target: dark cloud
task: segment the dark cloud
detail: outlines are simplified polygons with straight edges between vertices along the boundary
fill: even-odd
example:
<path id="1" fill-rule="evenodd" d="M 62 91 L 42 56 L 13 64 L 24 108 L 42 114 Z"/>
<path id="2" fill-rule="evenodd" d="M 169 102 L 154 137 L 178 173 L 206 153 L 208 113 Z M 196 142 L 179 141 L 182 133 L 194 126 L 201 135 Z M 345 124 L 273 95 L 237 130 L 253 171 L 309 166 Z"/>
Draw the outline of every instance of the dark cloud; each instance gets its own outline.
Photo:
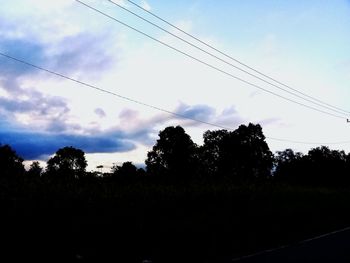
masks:
<path id="1" fill-rule="evenodd" d="M 19 94 L 23 93 L 23 90 L 20 88 L 19 79 L 24 76 L 31 74 L 37 74 L 38 72 L 36 69 L 15 61 L 7 58 L 3 56 L 0 56 L 0 88 L 4 89 L 10 94 L 17 96 Z M 17 57 L 21 59 L 29 61 L 34 61 L 38 64 L 44 63 L 45 59 L 43 52 L 44 46 L 39 44 L 26 41 L 19 39 L 14 40 L 12 39 L 0 38 L 0 50 L 8 55 Z"/>
<path id="2" fill-rule="evenodd" d="M 130 138 L 132 140 L 140 143 L 147 146 L 151 146 L 154 144 L 155 140 L 155 136 L 158 132 L 151 124 L 147 126 L 133 130 L 135 131 L 128 132 L 128 138 Z"/>
<path id="3" fill-rule="evenodd" d="M 16 150 L 19 155 L 28 160 L 35 159 L 43 159 L 57 151 L 60 148 L 66 146 L 71 146 L 79 148 L 88 153 L 102 153 L 125 152 L 135 149 L 135 144 L 122 132 L 114 131 L 114 133 L 103 133 L 91 135 L 63 134 L 43 133 L 15 128 L 9 129 L 8 126 L 0 127 L 0 144 L 9 144 Z"/>
<path id="4" fill-rule="evenodd" d="M 18 24 L 11 24 L 1 25 L 7 21 L 1 21 L 0 26 L 0 48 L 1 52 L 5 53 L 28 62 L 57 71 L 61 73 L 72 75 L 83 74 L 86 79 L 91 76 L 95 77 L 114 66 L 118 57 L 114 51 L 112 52 L 108 47 L 115 44 L 115 39 L 111 33 L 106 31 L 97 34 L 88 32 L 78 33 L 74 35 L 65 36 L 60 39 L 50 43 L 39 39 L 30 35 L 22 37 L 2 33 L 10 31 L 16 32 Z M 31 67 L 9 59 L 0 55 L 0 73 L 2 76 L 22 76 L 23 74 L 37 72 L 39 71 Z"/>
<path id="5" fill-rule="evenodd" d="M 194 119 L 203 121 L 207 121 L 211 119 L 215 114 L 215 109 L 207 105 L 197 105 L 191 106 L 184 104 L 180 104 L 178 108 L 176 109 L 176 113 L 186 117 Z"/>
<path id="6" fill-rule="evenodd" d="M 24 94 L 30 98 L 24 99 L 12 99 L 8 98 L 0 97 L 0 107 L 4 110 L 14 113 L 19 113 L 34 112 L 41 115 L 45 115 L 49 114 L 53 112 L 58 113 L 68 113 L 69 109 L 64 99 L 59 97 L 55 97 L 45 96 L 40 93 L 34 91 L 35 95 L 29 91 Z"/>
<path id="7" fill-rule="evenodd" d="M 39 43 L 34 43 L 26 40 L 20 39 L 10 39 L 2 38 L 0 41 L 0 49 L 3 53 L 31 62 L 36 62 L 37 64 L 41 64 L 45 62 L 46 58 L 44 53 L 45 47 Z M 0 70 L 1 68 L 1 74 L 22 75 L 26 73 L 32 72 L 36 70 L 23 64 L 17 62 L 1 56 Z"/>
<path id="8" fill-rule="evenodd" d="M 34 127 L 40 125 L 42 129 L 49 131 L 62 133 L 68 130 L 76 130 L 80 128 L 76 125 L 67 125 L 66 123 L 70 110 L 65 99 L 55 96 L 48 96 L 34 90 L 29 89 L 22 91 L 21 95 L 25 95 L 25 99 L 21 99 L 21 96 L 20 96 L 0 97 L 0 112 L 9 118 L 16 119 L 15 114 L 25 114 L 31 121 Z"/>
<path id="9" fill-rule="evenodd" d="M 61 97 L 45 95 L 34 88 L 22 88 L 22 78 L 25 76 L 35 76 L 42 73 L 36 69 L 9 59 L 0 56 L 0 88 L 7 91 L 7 97 L 0 96 L 0 112 L 8 118 L 15 119 L 14 114 L 18 113 L 25 114 L 35 123 L 38 120 L 42 121 L 44 120 L 49 127 L 53 121 L 56 123 L 63 122 L 70 110 L 69 109 L 65 100 Z M 2 38 L 0 41 L 0 49 L 4 52 L 8 54 L 33 63 L 44 66 L 48 59 L 45 54 L 45 46 L 37 43 L 33 43 L 22 39 L 10 39 Z"/>
<path id="10" fill-rule="evenodd" d="M 69 124 L 63 121 L 51 122 L 50 133 L 46 132 L 39 132 L 27 129 L 20 126 L 15 126 L 9 122 L 0 122 L 0 143 L 5 144 L 9 144 L 15 148 L 18 153 L 26 159 L 44 159 L 55 152 L 60 148 L 66 146 L 71 146 L 79 148 L 83 150 L 87 153 L 102 153 L 125 152 L 135 150 L 137 142 L 150 147 L 154 144 L 159 131 L 155 127 L 165 125 L 174 120 L 179 124 L 188 127 L 196 126 L 201 124 L 194 121 L 184 121 L 175 116 L 160 114 L 148 120 L 140 120 L 134 117 L 135 126 L 127 131 L 117 127 L 102 131 L 97 129 L 93 130 L 84 129 L 76 124 Z M 192 106 L 181 104 L 177 109 L 178 113 L 190 118 L 198 119 L 222 125 L 231 124 L 227 127 L 234 127 L 243 122 L 234 107 L 229 108 L 217 115 L 214 109 L 206 105 L 196 105 Z M 137 112 L 125 110 L 121 117 L 122 119 L 133 116 L 137 116 Z M 81 133 L 72 132 L 79 130 Z"/>
<path id="11" fill-rule="evenodd" d="M 132 140 L 147 146 L 152 146 L 156 140 L 159 132 L 158 128 L 163 126 L 164 128 L 169 125 L 181 125 L 184 127 L 193 127 L 202 126 L 208 129 L 218 129 L 213 126 L 209 126 L 200 122 L 194 121 L 197 120 L 204 121 L 212 124 L 234 129 L 244 122 L 243 118 L 239 114 L 237 110 L 233 106 L 225 109 L 220 113 L 218 115 L 215 109 L 207 105 L 202 104 L 198 105 L 189 105 L 182 103 L 172 112 L 192 119 L 187 119 L 177 116 L 164 113 L 158 114 L 147 120 L 138 118 L 139 115 L 137 111 L 127 109 L 123 110 L 119 116 L 122 125 L 127 121 L 133 123 L 133 128 L 128 133 L 128 138 L 132 139 Z"/>
<path id="12" fill-rule="evenodd" d="M 115 55 L 109 53 L 109 49 L 105 47 L 110 45 L 111 37 L 104 33 L 97 34 L 85 33 L 65 37 L 56 43 L 49 44 L 45 43 L 41 43 L 34 39 L 31 41 L 20 38 L 4 36 L 0 37 L 0 51 L 33 64 L 71 76 L 78 77 L 84 74 L 84 79 L 95 78 L 115 64 Z M 9 95 L 7 98 L 1 98 L 0 107 L 6 110 L 14 111 L 22 113 L 36 111 L 40 110 L 43 114 L 48 114 L 58 108 L 65 108 L 65 104 L 61 98 L 53 97 L 49 98 L 35 91 L 35 86 L 30 90 L 22 88 L 21 80 L 25 76 L 42 76 L 46 78 L 54 77 L 38 70 L 34 68 L 4 57 L 0 55 L 0 88 L 6 90 Z M 27 100 L 18 100 L 18 97 L 25 95 L 30 99 Z M 104 113 L 100 110 L 98 113 L 101 117 Z M 0 25 L 0 36 L 3 29 Z M 67 113 L 70 110 L 65 109 Z"/>
<path id="13" fill-rule="evenodd" d="M 88 153 L 105 153 L 129 151 L 135 149 L 134 140 L 143 140 L 145 135 L 141 132 L 127 134 L 116 128 L 103 132 L 83 130 L 79 124 L 69 123 L 69 115 L 70 110 L 65 99 L 53 96 L 48 96 L 38 91 L 33 87 L 29 89 L 22 86 L 24 77 L 34 76 L 36 79 L 53 77 L 32 67 L 31 67 L 0 56 L 0 89 L 6 90 L 7 96 L 0 96 L 0 143 L 9 144 L 15 148 L 20 155 L 27 159 L 37 159 L 54 153 L 59 148 L 70 145 L 81 149 Z M 38 38 L 20 37 L 13 34 L 4 34 L 4 32 L 16 32 L 16 24 L 3 26 L 3 23 L 0 27 L 0 51 L 33 64 L 53 70 L 76 78 L 83 77 L 84 79 L 97 78 L 105 71 L 115 65 L 116 59 L 115 51 L 109 55 L 110 49 L 105 48 L 115 43 L 109 32 L 96 34 L 88 33 L 82 33 L 64 37 L 60 40 L 53 42 L 41 42 Z M 16 124 L 16 114 L 24 114 L 32 122 L 25 127 Z M 101 117 L 105 117 L 105 112 L 101 109 L 96 109 L 95 113 Z M 40 131 L 33 131 L 34 127 L 40 127 Z"/>
<path id="14" fill-rule="evenodd" d="M 241 123 L 244 122 L 242 118 L 237 111 L 234 106 L 224 109 L 219 115 L 216 110 L 212 107 L 205 105 L 201 104 L 192 106 L 184 104 L 180 104 L 177 108 L 175 112 L 179 114 L 188 118 L 195 119 L 193 120 L 187 120 L 183 118 L 177 117 L 171 118 L 178 120 L 182 125 L 189 126 L 200 126 L 207 125 L 200 122 L 194 121 L 197 120 L 207 122 L 215 125 L 224 126 L 228 128 L 234 128 Z"/>
<path id="15" fill-rule="evenodd" d="M 48 121 L 47 125 L 46 123 L 45 131 L 53 133 L 57 133 L 74 132 L 78 132 L 83 130 L 82 126 L 78 124 L 74 123 L 67 123 L 67 121 L 65 118 L 65 116 L 62 117 L 54 118 Z"/>
<path id="16" fill-rule="evenodd" d="M 99 35 L 86 33 L 81 33 L 79 34 L 65 37 L 57 44 L 51 48 L 55 51 L 48 57 L 50 59 L 52 67 L 62 73 L 65 73 L 70 75 L 84 75 L 84 78 L 96 77 L 115 65 L 115 54 L 109 54 L 110 49 L 107 47 L 113 44 L 109 42 L 111 39 L 106 33 L 100 33 Z"/>
<path id="17" fill-rule="evenodd" d="M 113 56 L 108 55 L 106 47 L 109 38 L 102 33 L 99 36 L 85 33 L 63 38 L 59 43 L 47 44 L 43 44 L 39 42 L 31 42 L 20 38 L 3 36 L 0 40 L 0 50 L 3 52 L 34 64 L 72 76 L 84 74 L 84 78 L 95 77 L 113 64 Z M 36 91 L 35 87 L 29 88 L 23 88 L 22 83 L 23 77 L 28 76 L 33 76 L 47 78 L 53 77 L 45 73 L 41 72 L 34 68 L 0 56 L 0 89 L 6 90 L 7 96 L 0 96 L 0 112 L 4 113 L 9 118 L 15 119 L 14 114 L 19 113 L 26 114 L 33 124 L 41 125 L 41 128 L 51 132 L 63 132 L 82 129 L 78 125 L 66 124 L 70 110 L 64 98 L 60 97 L 48 96 L 43 93 Z M 102 109 L 96 109 L 95 113 L 102 117 L 106 116 Z"/>

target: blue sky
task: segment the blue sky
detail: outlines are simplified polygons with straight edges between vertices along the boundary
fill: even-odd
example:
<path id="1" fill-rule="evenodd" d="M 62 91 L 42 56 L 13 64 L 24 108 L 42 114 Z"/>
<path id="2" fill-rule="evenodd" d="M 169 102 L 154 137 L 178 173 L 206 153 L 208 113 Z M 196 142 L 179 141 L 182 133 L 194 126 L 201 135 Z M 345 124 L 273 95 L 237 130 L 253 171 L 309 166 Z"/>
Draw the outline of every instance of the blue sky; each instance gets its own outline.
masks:
<path id="1" fill-rule="evenodd" d="M 334 142 L 350 141 L 349 125 L 346 121 L 313 111 L 285 101 L 231 78 L 193 61 L 90 10 L 73 0 L 14 0 L 3 2 L 0 6 L 0 51 L 32 63 L 114 92 L 164 109 L 219 125 L 236 128 L 241 124 L 261 123 L 266 136 L 297 141 L 320 142 L 333 148 L 350 151 L 350 143 L 330 144 Z M 183 29 L 247 64 L 303 92 L 341 108 L 350 110 L 350 1 L 188 1 L 134 1 L 165 18 Z M 169 115 L 90 89 L 0 57 L 0 142 L 10 144 L 27 160 L 45 160 L 59 148 L 68 145 L 82 148 L 86 153 L 91 169 L 100 164 L 108 166 L 128 160 L 141 164 L 146 157 L 147 152 L 155 142 L 159 131 L 169 125 L 183 125 L 196 143 L 201 144 L 203 131 L 215 128 Z M 243 79 L 287 97 L 299 100 L 251 77 L 208 56 L 123 11 L 106 0 L 85 0 L 83 1 L 149 34 L 162 41 Z M 289 147 L 304 152 L 318 144 L 303 144 L 275 141 L 267 138 L 271 150 L 276 151 Z M 192 40 L 136 8 L 125 0 L 116 2 L 188 40 Z"/>

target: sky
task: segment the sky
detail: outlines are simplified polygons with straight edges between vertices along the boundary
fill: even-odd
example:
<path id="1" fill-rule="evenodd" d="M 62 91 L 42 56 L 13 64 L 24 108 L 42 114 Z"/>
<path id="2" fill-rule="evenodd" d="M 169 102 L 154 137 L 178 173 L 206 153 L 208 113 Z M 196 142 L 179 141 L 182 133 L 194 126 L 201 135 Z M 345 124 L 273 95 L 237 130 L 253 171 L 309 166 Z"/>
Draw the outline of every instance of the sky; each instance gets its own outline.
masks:
<path id="1" fill-rule="evenodd" d="M 210 56 L 136 17 L 107 0 L 80 0 L 85 3 L 153 37 L 149 38 L 73 0 L 0 0 L 0 52 L 16 58 L 133 100 L 195 119 L 234 129 L 249 122 L 261 124 L 271 151 L 276 152 L 288 148 L 305 153 L 311 148 L 324 145 L 334 149 L 350 151 L 350 123 L 346 122 L 347 115 L 335 112 L 303 100 L 255 78 Z M 133 0 L 138 4 L 221 51 L 292 88 L 344 110 L 350 111 L 350 1 L 341 0 L 327 1 L 320 0 L 298 1 L 249 0 L 245 1 L 184 0 L 174 1 L 146 0 Z M 197 144 L 202 144 L 202 135 L 207 130 L 214 130 L 218 128 L 168 114 L 123 98 L 102 92 L 0 56 L 0 144 L 10 144 L 26 161 L 39 160 L 43 163 L 61 147 L 73 146 L 84 150 L 89 163 L 88 170 L 96 170 L 96 165 L 104 165 L 106 170 L 113 165 L 128 161 L 141 165 L 157 139 L 159 131 L 170 125 L 181 125 Z M 114 0 L 117 4 L 136 13 L 237 67 L 241 65 L 199 43 L 141 10 L 126 0 Z M 224 74 L 156 42 L 160 41 L 230 74 Z M 295 101 L 343 117 L 338 118 L 291 102 L 271 94 L 271 92 Z M 249 85 L 235 78 L 237 77 L 255 85 Z M 244 68 L 252 74 L 257 73 Z"/>

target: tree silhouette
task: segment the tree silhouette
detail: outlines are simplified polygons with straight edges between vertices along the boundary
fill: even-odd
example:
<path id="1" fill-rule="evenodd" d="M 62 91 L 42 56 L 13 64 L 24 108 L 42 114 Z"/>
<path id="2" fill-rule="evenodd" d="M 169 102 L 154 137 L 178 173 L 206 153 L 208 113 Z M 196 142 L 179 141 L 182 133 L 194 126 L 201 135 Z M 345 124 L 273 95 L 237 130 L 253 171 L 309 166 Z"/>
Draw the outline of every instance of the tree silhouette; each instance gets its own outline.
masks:
<path id="1" fill-rule="evenodd" d="M 238 144 L 236 146 L 238 155 L 235 157 L 238 173 L 248 178 L 255 179 L 265 179 L 271 175 L 271 171 L 273 164 L 273 155 L 268 146 L 265 140 L 265 136 L 263 135 L 262 128 L 259 124 L 254 125 L 250 122 L 248 126 L 242 125 L 236 130 L 235 129 L 234 134 L 237 138 L 236 140 Z"/>
<path id="2" fill-rule="evenodd" d="M 348 184 L 350 181 L 350 154 L 349 152 L 346 156 L 346 160 L 345 173 L 347 175 L 346 180 Z"/>
<path id="3" fill-rule="evenodd" d="M 87 166 L 87 161 L 86 161 L 84 152 L 82 150 L 71 147 L 65 147 L 60 149 L 56 152 L 54 157 L 50 158 L 47 163 L 47 170 L 48 174 L 58 174 L 62 178 L 79 178 L 85 175 L 85 170 Z"/>
<path id="4" fill-rule="evenodd" d="M 203 146 L 201 146 L 199 150 L 200 154 L 201 166 L 203 167 L 202 171 L 210 176 L 216 175 L 220 173 L 224 166 L 224 155 L 226 150 L 225 144 L 230 134 L 227 130 L 223 130 L 211 131 L 207 130 L 203 136 L 204 142 Z"/>
<path id="5" fill-rule="evenodd" d="M 24 173 L 23 159 L 17 155 L 15 151 L 8 145 L 5 145 L 1 146 L 0 144 L 0 168 L 1 174 L 3 177 L 16 176 L 20 175 Z"/>
<path id="6" fill-rule="evenodd" d="M 194 172 L 196 160 L 196 149 L 197 147 L 191 139 L 189 135 L 185 133 L 184 129 L 179 126 L 174 127 L 168 127 L 159 133 L 159 138 L 152 150 L 148 153 L 146 162 L 147 170 L 151 175 L 159 175 L 168 174 L 175 175 L 179 178 L 188 176 Z"/>
<path id="7" fill-rule="evenodd" d="M 36 177 L 40 177 L 42 173 L 43 169 L 40 165 L 38 161 L 34 161 L 30 166 L 30 167 L 27 173 L 29 176 Z"/>
<path id="8" fill-rule="evenodd" d="M 345 172 L 346 166 L 346 155 L 344 151 L 340 151 L 332 150 L 325 146 L 314 148 L 309 151 L 307 157 L 307 164 L 305 170 L 308 176 L 308 183 L 334 186 L 342 184 L 346 178 Z"/>
<path id="9" fill-rule="evenodd" d="M 265 140 L 260 124 L 255 125 L 250 123 L 248 126 L 242 125 L 237 129 L 235 131 L 229 132 L 225 130 L 213 131 L 207 131 L 204 135 L 204 144 L 201 148 L 201 161 L 208 166 L 207 170 L 212 173 L 222 176 L 228 177 L 235 180 L 242 181 L 261 179 L 266 178 L 270 176 L 273 163 L 273 156 Z"/>
<path id="10" fill-rule="evenodd" d="M 112 174 L 113 176 L 124 177 L 135 177 L 137 174 L 137 167 L 131 162 L 125 162 L 120 166 L 116 165 L 112 167 Z"/>
<path id="11" fill-rule="evenodd" d="M 276 181 L 292 183 L 294 184 L 300 182 L 304 173 L 303 169 L 305 169 L 305 165 L 304 156 L 299 152 L 295 153 L 292 149 L 288 149 L 281 151 L 276 152 L 275 161 L 276 168 L 275 170 L 274 177 Z"/>
<path id="12" fill-rule="evenodd" d="M 307 155 L 303 155 L 300 153 L 294 153 L 290 148 L 282 152 L 277 152 L 276 162 L 275 180 L 295 184 L 311 186 L 343 186 L 349 183 L 348 172 L 348 157 L 344 151 L 331 150 L 325 146 L 321 146 L 310 150 Z"/>

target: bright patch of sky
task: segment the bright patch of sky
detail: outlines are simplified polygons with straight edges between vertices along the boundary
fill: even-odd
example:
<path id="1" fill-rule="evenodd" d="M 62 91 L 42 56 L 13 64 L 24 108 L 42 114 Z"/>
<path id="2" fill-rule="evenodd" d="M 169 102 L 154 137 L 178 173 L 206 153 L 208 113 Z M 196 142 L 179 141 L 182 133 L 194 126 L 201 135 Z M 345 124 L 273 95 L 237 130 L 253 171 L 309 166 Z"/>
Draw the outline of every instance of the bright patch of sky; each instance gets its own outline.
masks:
<path id="1" fill-rule="evenodd" d="M 350 141 L 349 125 L 345 119 L 334 118 L 288 102 L 214 70 L 164 46 L 100 14 L 73 0 L 13 0 L 0 3 L 0 51 L 9 55 L 66 75 L 126 97 L 194 118 L 235 129 L 241 124 L 260 123 L 266 136 L 297 141 L 326 143 L 331 142 Z M 170 21 L 182 29 L 253 67 L 294 88 L 338 107 L 350 110 L 350 2 L 345 0 L 325 1 L 211 1 L 185 1 L 135 0 L 136 3 Z M 169 125 L 183 125 L 194 141 L 200 144 L 204 130 L 216 128 L 181 119 L 77 84 L 0 57 L 0 143 L 9 143 L 27 159 L 45 160 L 60 147 L 71 145 L 82 148 L 87 154 L 91 170 L 101 163 L 109 168 L 112 164 L 130 160 L 139 164 L 144 162 L 147 152 L 155 142 L 159 131 Z M 294 100 L 319 108 L 283 92 L 205 54 L 139 19 L 107 0 L 81 0 L 86 3 L 148 34 L 161 41 L 247 81 Z M 169 31 L 192 42 L 187 36 L 139 9 L 127 0 L 113 0 L 118 4 L 160 25 Z M 305 152 L 316 145 L 267 140 L 272 151 L 290 148 Z M 350 143 L 327 145 L 332 148 L 350 151 Z M 202 48 L 206 48 L 203 44 L 196 43 Z M 226 60 L 222 55 L 214 53 Z"/>

